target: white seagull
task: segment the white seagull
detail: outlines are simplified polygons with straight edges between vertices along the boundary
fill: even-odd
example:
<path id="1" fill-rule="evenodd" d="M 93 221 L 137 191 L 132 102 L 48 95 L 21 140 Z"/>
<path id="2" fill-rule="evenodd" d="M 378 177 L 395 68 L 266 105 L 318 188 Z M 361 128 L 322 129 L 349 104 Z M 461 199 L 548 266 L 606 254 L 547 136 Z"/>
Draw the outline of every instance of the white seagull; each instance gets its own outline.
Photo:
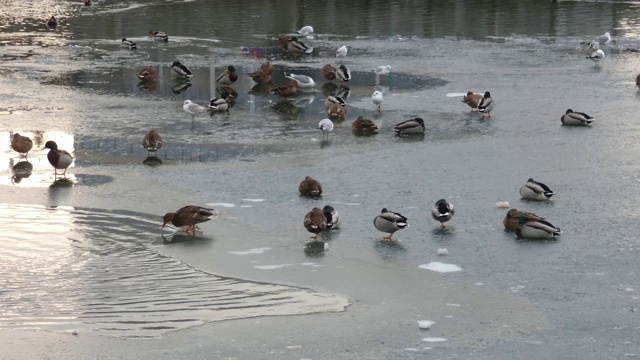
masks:
<path id="1" fill-rule="evenodd" d="M 314 88 L 316 84 L 314 80 L 310 77 L 305 75 L 299 75 L 291 73 L 284 73 L 285 77 L 292 80 L 296 81 L 299 87 L 306 88 Z"/>
<path id="2" fill-rule="evenodd" d="M 308 26 L 304 26 L 299 30 L 295 32 L 297 33 L 304 36 L 308 35 L 313 34 L 314 30 L 312 26 L 306 25 Z"/>
<path id="3" fill-rule="evenodd" d="M 611 37 L 609 32 L 607 32 L 603 35 L 601 35 L 597 37 L 591 42 L 589 43 L 589 47 L 595 50 L 600 49 L 601 46 L 611 42 Z"/>
<path id="4" fill-rule="evenodd" d="M 319 122 L 318 129 L 322 130 L 323 134 L 323 138 L 327 138 L 328 140 L 328 133 L 333 130 L 334 125 L 332 121 L 329 119 L 325 118 Z"/>
<path id="5" fill-rule="evenodd" d="M 377 67 L 372 71 L 378 75 L 382 75 L 389 74 L 391 71 L 391 66 L 389 65 L 382 65 Z"/>
<path id="6" fill-rule="evenodd" d="M 342 45 L 344 46 L 342 46 L 336 50 L 336 57 L 342 57 L 344 58 L 347 54 L 348 50 L 346 46 Z"/>
<path id="7" fill-rule="evenodd" d="M 372 98 L 372 102 L 376 105 L 377 111 L 380 112 L 381 110 L 381 104 L 384 102 L 383 95 L 380 91 L 374 91 L 371 98 Z"/>
<path id="8" fill-rule="evenodd" d="M 184 111 L 192 116 L 192 120 L 194 119 L 195 115 L 206 112 L 206 108 L 193 102 L 189 100 L 185 100 L 183 104 L 183 109 Z"/>
<path id="9" fill-rule="evenodd" d="M 590 59 L 594 61 L 594 66 L 598 65 L 600 60 L 604 59 L 605 58 L 605 54 L 602 50 L 598 49 L 589 56 L 585 57 L 588 59 Z"/>

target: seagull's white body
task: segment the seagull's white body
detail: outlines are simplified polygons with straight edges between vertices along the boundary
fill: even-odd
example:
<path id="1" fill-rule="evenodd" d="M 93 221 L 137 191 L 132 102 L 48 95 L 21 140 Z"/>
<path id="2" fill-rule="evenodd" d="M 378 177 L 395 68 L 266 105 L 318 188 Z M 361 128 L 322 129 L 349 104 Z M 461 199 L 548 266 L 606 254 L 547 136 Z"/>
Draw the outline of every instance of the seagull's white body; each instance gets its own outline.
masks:
<path id="1" fill-rule="evenodd" d="M 297 33 L 305 36 L 308 35 L 313 34 L 314 30 L 312 26 L 307 25 L 307 26 L 302 27 L 301 29 L 297 31 Z"/>
<path id="2" fill-rule="evenodd" d="M 305 75 L 299 75 L 291 73 L 285 73 L 285 77 L 289 79 L 293 80 L 297 82 L 299 87 L 306 88 L 314 88 L 316 84 L 314 80 L 310 77 Z"/>
<path id="3" fill-rule="evenodd" d="M 328 133 L 333 130 L 334 126 L 333 122 L 329 119 L 325 118 L 319 122 L 318 129 L 322 130 L 323 132 L 323 137 L 327 137 L 328 139 Z"/>
<path id="4" fill-rule="evenodd" d="M 342 46 L 336 50 L 336 57 L 345 57 L 347 55 L 348 51 L 347 47 L 346 46 Z"/>
<path id="5" fill-rule="evenodd" d="M 202 106 L 192 102 L 189 100 L 185 100 L 183 104 L 183 110 L 187 113 L 191 115 L 193 117 L 198 114 L 202 113 L 206 111 L 206 108 Z"/>
<path id="6" fill-rule="evenodd" d="M 589 47 L 595 50 L 601 49 L 600 48 L 600 47 L 610 42 L 611 42 L 611 37 L 609 32 L 607 32 L 603 35 L 601 35 L 594 39 L 589 45 Z"/>
<path id="7" fill-rule="evenodd" d="M 589 56 L 586 58 L 594 61 L 594 65 L 598 65 L 600 60 L 604 59 L 605 58 L 605 54 L 602 50 L 598 49 Z"/>
<path id="8" fill-rule="evenodd" d="M 391 66 L 389 65 L 382 65 L 380 66 L 379 66 L 374 69 L 373 68 L 373 72 L 379 75 L 383 75 L 388 74 L 391 72 Z"/>
<path id="9" fill-rule="evenodd" d="M 384 100 L 383 98 L 383 94 L 379 91 L 374 91 L 371 98 L 373 103 L 375 104 L 378 111 L 380 111 L 381 107 L 381 103 L 382 104 Z"/>

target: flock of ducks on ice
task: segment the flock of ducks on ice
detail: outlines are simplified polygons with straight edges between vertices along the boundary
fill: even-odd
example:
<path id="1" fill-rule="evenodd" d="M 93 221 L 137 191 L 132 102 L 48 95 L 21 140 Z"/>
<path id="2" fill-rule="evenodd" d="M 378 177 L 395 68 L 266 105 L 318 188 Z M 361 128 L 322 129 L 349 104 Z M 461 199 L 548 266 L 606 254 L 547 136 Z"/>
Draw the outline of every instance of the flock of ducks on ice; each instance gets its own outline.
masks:
<path id="1" fill-rule="evenodd" d="M 560 235 L 560 229 L 538 215 L 511 208 L 503 220 L 504 229 L 514 231 L 518 237 L 530 239 L 551 239 Z M 164 215 L 162 228 L 170 223 L 185 233 L 195 235 L 196 225 L 210 220 L 216 214 L 213 209 L 196 206 L 186 206 Z M 339 228 L 340 220 L 338 213 L 332 206 L 328 205 L 321 209 L 316 207 L 304 216 L 304 226 L 317 240 L 317 235 L 325 231 Z M 387 234 L 384 239 L 389 241 L 394 233 L 409 226 L 407 217 L 384 208 L 372 221 L 376 229 Z M 324 101 L 328 117 L 320 121 L 318 127 L 326 137 L 333 129 L 333 123 L 330 118 L 344 118 L 346 101 L 333 93 Z M 212 98 L 207 107 L 185 100 L 182 109 L 193 117 L 200 113 L 209 112 L 228 111 L 231 94 L 227 91 L 221 91 L 219 97 Z M 284 76 L 292 82 L 272 86 L 271 92 L 286 97 L 294 96 L 299 88 L 315 88 L 315 82 L 311 77 L 287 72 Z M 54 168 L 54 177 L 58 177 L 57 170 L 63 170 L 63 177 L 74 159 L 67 151 L 60 149 L 54 141 L 47 141 L 44 148 L 49 148 L 47 159 Z M 462 99 L 472 110 L 490 118 L 495 104 L 489 91 L 481 94 L 469 91 Z M 519 189 L 522 199 L 548 201 L 554 194 L 548 186 L 531 178 Z M 440 198 L 431 209 L 432 218 L 437 221 L 445 228 L 456 212 L 452 203 Z M 343 63 L 337 67 L 327 64 L 321 70 L 322 77 L 329 81 L 338 80 L 345 82 L 351 81 L 351 73 Z M 398 123 L 394 128 L 396 134 L 422 134 L 425 130 L 423 118 L 415 118 Z M 279 36 L 279 46 L 292 53 L 311 53 L 313 49 L 304 44 L 298 37 Z M 322 196 L 322 185 L 316 180 L 307 175 L 299 185 L 300 196 L 316 198 Z M 596 50 L 588 57 L 597 65 L 606 56 L 601 47 L 612 41 L 608 31 L 588 44 L 590 48 Z M 586 114 L 568 109 L 561 119 L 562 125 L 589 125 L 594 119 Z M 261 65 L 259 70 L 248 74 L 258 84 L 270 84 L 274 66 L 268 62 Z M 31 138 L 15 133 L 10 146 L 17 152 L 26 156 L 33 146 Z M 143 139 L 143 147 L 150 153 L 156 154 L 163 144 L 161 136 L 152 129 Z M 216 80 L 217 85 L 225 87 L 234 83 L 238 78 L 235 68 L 229 65 Z M 170 69 L 171 77 L 189 79 L 194 75 L 190 69 L 179 61 L 174 61 Z M 374 132 L 378 129 L 374 122 L 361 116 L 352 123 L 353 131 Z M 141 70 L 137 76 L 142 80 L 156 80 L 156 68 L 148 67 Z M 381 91 L 375 91 L 371 98 L 379 113 L 384 100 Z M 150 31 L 148 36 L 166 42 L 170 39 L 166 33 L 158 31 Z M 301 36 L 313 35 L 312 26 L 305 26 L 296 32 Z M 392 68 L 386 64 L 373 70 L 377 74 L 389 74 Z M 343 58 L 349 53 L 346 45 L 336 49 L 336 57 Z M 123 37 L 122 45 L 132 50 L 138 49 L 135 43 Z M 57 20 L 52 16 L 47 23 L 52 29 L 57 26 Z M 507 202 L 499 202 L 497 207 L 510 207 Z M 640 89 L 640 74 L 635 80 Z M 85 0 L 85 5 L 91 5 L 91 0 Z"/>

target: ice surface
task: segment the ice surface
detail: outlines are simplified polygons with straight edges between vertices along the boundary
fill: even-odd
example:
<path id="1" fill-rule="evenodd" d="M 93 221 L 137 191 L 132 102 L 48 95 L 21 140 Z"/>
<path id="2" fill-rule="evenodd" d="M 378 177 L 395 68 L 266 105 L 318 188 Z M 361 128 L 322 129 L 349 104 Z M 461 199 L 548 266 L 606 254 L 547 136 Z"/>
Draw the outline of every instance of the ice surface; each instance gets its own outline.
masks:
<path id="1" fill-rule="evenodd" d="M 452 272 L 462 271 L 462 269 L 458 265 L 439 262 L 429 262 L 431 263 L 419 265 L 419 268 L 424 269 L 426 269 L 434 271 L 443 273 Z"/>
<path id="2" fill-rule="evenodd" d="M 271 249 L 272 248 L 266 247 L 264 248 L 255 248 L 245 251 L 230 251 L 227 253 L 239 255 L 260 254 L 263 253 Z"/>
<path id="3" fill-rule="evenodd" d="M 264 270 L 269 270 L 287 267 L 290 266 L 294 266 L 291 264 L 277 264 L 273 265 L 257 265 L 253 267 L 259 269 Z"/>

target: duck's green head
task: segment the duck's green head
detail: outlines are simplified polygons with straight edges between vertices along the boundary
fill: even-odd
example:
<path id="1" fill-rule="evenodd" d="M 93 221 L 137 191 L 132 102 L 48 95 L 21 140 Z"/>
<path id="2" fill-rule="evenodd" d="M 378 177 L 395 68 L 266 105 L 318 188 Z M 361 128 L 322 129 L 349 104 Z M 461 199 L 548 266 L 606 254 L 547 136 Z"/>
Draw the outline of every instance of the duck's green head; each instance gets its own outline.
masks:
<path id="1" fill-rule="evenodd" d="M 236 70 L 234 66 L 228 66 L 227 70 L 231 73 L 235 72 Z"/>
<path id="2" fill-rule="evenodd" d="M 57 151 L 58 149 L 57 143 L 54 141 L 47 141 L 44 147 L 52 150 Z"/>
<path id="3" fill-rule="evenodd" d="M 181 66 L 181 63 L 179 61 L 175 61 L 172 63 L 172 67 L 177 66 Z"/>
<path id="4" fill-rule="evenodd" d="M 226 99 L 230 97 L 231 97 L 229 92 L 225 90 L 221 92 L 220 96 L 222 99 Z"/>
<path id="5" fill-rule="evenodd" d="M 528 217 L 524 216 L 522 217 L 520 217 L 518 222 L 519 224 L 523 224 L 527 223 L 530 219 Z"/>
<path id="6" fill-rule="evenodd" d="M 323 211 L 326 212 L 333 212 L 334 210 L 335 209 L 331 206 L 329 205 L 325 205 L 327 206 L 324 206 Z"/>
<path id="7" fill-rule="evenodd" d="M 299 41 L 297 37 L 294 36 L 293 38 L 292 36 L 290 40 L 293 41 Z"/>

